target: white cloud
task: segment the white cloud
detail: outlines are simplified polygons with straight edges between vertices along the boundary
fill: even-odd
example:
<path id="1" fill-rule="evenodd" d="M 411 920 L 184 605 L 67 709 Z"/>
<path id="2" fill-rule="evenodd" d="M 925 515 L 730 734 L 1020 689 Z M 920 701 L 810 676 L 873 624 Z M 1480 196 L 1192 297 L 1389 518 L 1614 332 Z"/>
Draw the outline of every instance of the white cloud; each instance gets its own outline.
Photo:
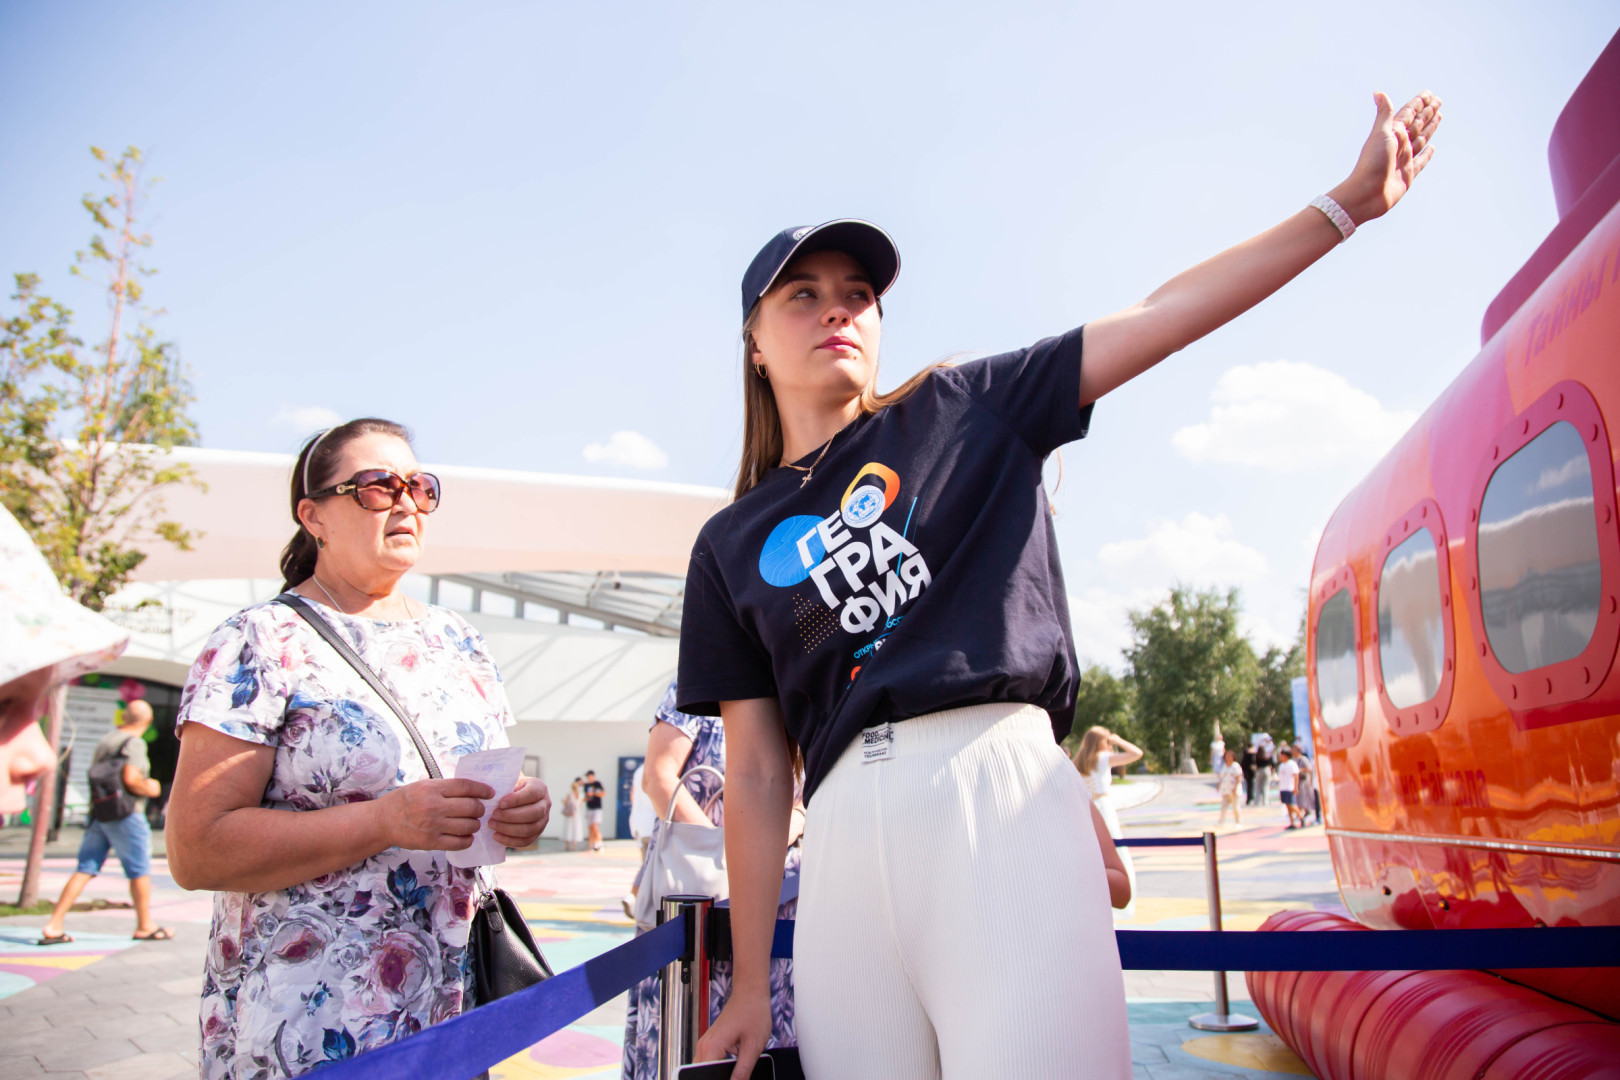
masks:
<path id="1" fill-rule="evenodd" d="M 1073 640 L 1077 656 L 1082 663 L 1095 662 L 1118 672 L 1122 671 L 1122 652 L 1132 641 L 1126 614 L 1131 607 L 1140 605 L 1124 594 L 1099 587 L 1093 587 L 1068 596 Z M 1142 597 L 1143 603 L 1151 603 L 1155 597 L 1150 595 Z"/>
<path id="2" fill-rule="evenodd" d="M 668 464 L 668 454 L 647 437 L 638 432 L 625 430 L 613 433 L 605 443 L 591 443 L 584 447 L 583 455 L 588 462 L 649 470 L 661 469 Z"/>
<path id="3" fill-rule="evenodd" d="M 1193 511 L 1178 520 L 1151 521 L 1146 537 L 1104 544 L 1097 554 L 1095 569 L 1081 569 L 1082 576 L 1108 582 L 1069 595 L 1073 639 L 1078 657 L 1121 670 L 1121 650 L 1131 643 L 1127 612 L 1160 603 L 1177 583 L 1201 588 L 1238 586 L 1246 588 L 1263 584 L 1268 576 L 1268 562 L 1260 552 L 1234 539 L 1232 521 L 1225 515 L 1209 516 Z M 1245 613 L 1243 627 L 1261 648 L 1280 639 L 1266 619 Z"/>
<path id="4" fill-rule="evenodd" d="M 1273 646 L 1286 649 L 1291 645 L 1294 639 L 1294 628 L 1290 627 L 1286 632 L 1280 631 L 1264 616 L 1245 610 L 1239 621 L 1239 629 L 1251 642 L 1257 653 L 1263 654 L 1266 649 Z"/>
<path id="5" fill-rule="evenodd" d="M 1213 405 L 1208 420 L 1180 429 L 1172 437 L 1172 446 L 1188 460 L 1250 466 L 1289 474 L 1342 465 L 1369 465 L 1378 458 L 1416 421 L 1417 413 L 1386 409 L 1377 399 L 1336 374 L 1306 363 L 1279 360 L 1231 367 L 1219 379 L 1211 394 Z"/>
<path id="6" fill-rule="evenodd" d="M 272 418 L 272 423 L 289 428 L 301 434 L 333 427 L 343 422 L 343 418 L 335 411 L 324 406 L 314 405 L 310 406 L 282 406 Z"/>
<path id="7" fill-rule="evenodd" d="M 1233 525 L 1225 513 L 1210 517 L 1193 510 L 1179 520 L 1152 521 L 1147 537 L 1105 544 L 1099 551 L 1097 559 L 1114 580 L 1121 580 L 1161 590 L 1176 582 L 1205 587 L 1249 584 L 1262 578 L 1267 572 L 1267 561 L 1260 552 L 1232 538 Z"/>

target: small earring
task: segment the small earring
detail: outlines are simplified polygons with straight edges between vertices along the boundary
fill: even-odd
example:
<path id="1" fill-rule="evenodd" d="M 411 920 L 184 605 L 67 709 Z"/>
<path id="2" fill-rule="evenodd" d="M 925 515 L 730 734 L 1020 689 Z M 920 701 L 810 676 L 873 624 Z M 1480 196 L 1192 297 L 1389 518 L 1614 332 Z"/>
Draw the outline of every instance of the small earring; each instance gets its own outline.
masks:
<path id="1" fill-rule="evenodd" d="M 317 537 L 316 540 L 318 550 L 324 550 L 326 545 L 324 539 Z"/>
<path id="2" fill-rule="evenodd" d="M 757 376 L 763 380 L 768 381 L 768 377 L 763 366 L 764 365 L 756 364 L 755 369 Z"/>

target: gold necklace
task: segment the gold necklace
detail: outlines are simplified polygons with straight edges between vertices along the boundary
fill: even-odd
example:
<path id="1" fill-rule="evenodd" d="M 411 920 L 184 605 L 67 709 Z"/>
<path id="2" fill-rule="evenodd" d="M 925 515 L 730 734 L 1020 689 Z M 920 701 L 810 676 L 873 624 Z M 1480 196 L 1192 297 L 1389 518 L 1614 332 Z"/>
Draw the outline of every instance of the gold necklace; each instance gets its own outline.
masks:
<path id="1" fill-rule="evenodd" d="M 347 615 L 346 611 L 335 599 L 314 574 L 311 574 L 311 580 L 316 586 L 326 597 L 333 607 L 341 613 Z"/>
<path id="2" fill-rule="evenodd" d="M 313 573 L 312 572 L 310 579 L 320 591 L 324 594 L 333 607 L 341 613 L 348 614 Z M 405 610 L 405 616 L 407 620 L 412 618 L 411 602 L 409 596 L 401 596 Z"/>
<path id="3" fill-rule="evenodd" d="M 781 466 L 803 472 L 805 474 L 801 482 L 801 489 L 809 482 L 813 474 L 813 470 L 818 466 L 828 451 L 838 432 L 835 432 L 833 436 L 825 443 L 816 458 L 809 467 L 783 462 Z"/>

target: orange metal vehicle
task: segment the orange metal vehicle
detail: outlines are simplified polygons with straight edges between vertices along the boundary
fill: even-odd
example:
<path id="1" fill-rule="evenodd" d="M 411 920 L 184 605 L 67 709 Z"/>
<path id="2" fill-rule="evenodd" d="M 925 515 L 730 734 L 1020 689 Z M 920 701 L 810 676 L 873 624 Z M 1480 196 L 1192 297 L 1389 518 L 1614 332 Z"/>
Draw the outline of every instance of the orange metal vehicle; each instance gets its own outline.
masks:
<path id="1" fill-rule="evenodd" d="M 1333 514 L 1316 553 L 1309 596 L 1307 657 L 1313 733 L 1330 847 L 1344 903 L 1365 928 L 1429 929 L 1620 924 L 1620 542 L 1615 453 L 1620 447 L 1620 35 L 1615 35 L 1561 114 L 1548 150 L 1561 222 L 1486 311 L 1480 353 Z M 1549 1001 L 1549 1023 L 1613 1029 L 1601 1019 L 1620 1019 L 1620 968 L 1495 973 L 1590 1013 Z M 1250 977 L 1257 1003 L 1280 1034 L 1310 1029 L 1297 1000 L 1272 993 L 1278 979 Z M 1369 980 L 1378 996 L 1413 992 L 1412 972 Z M 1524 993 L 1519 986 L 1473 973 L 1451 973 L 1502 986 L 1502 999 Z"/>

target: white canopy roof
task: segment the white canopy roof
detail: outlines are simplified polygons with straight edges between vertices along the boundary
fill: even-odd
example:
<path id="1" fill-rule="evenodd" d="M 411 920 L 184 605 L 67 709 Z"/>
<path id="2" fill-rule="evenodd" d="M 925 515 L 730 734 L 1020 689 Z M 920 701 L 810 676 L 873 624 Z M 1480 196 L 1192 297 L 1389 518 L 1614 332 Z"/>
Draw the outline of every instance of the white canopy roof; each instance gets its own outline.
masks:
<path id="1" fill-rule="evenodd" d="M 442 582 L 473 591 L 469 617 L 485 636 L 501 671 L 517 718 L 527 721 L 586 721 L 646 724 L 675 670 L 681 598 L 690 548 L 700 527 L 730 496 L 720 489 L 675 484 L 427 465 L 445 484 L 444 504 L 430 519 L 423 559 L 417 568 L 436 595 Z M 190 553 L 155 542 L 132 584 L 110 600 L 106 614 L 133 630 L 132 648 L 108 671 L 179 684 L 213 627 L 238 608 L 268 599 L 278 590 L 277 560 L 294 527 L 287 500 L 292 456 L 182 447 L 174 455 L 193 466 L 207 490 L 181 485 L 165 489 L 166 516 L 200 533 Z M 639 630 L 637 635 L 523 619 L 528 601 L 616 626 Z M 504 596 L 518 603 L 510 618 L 480 610 L 479 594 Z"/>
<path id="2" fill-rule="evenodd" d="M 428 575 L 512 574 L 526 572 L 638 572 L 684 578 L 690 549 L 703 522 L 730 499 L 722 489 L 666 483 L 424 464 L 444 481 L 444 503 L 431 519 L 419 572 Z M 179 447 L 173 456 L 190 464 L 207 488 L 177 485 L 164 490 L 168 516 L 201 534 L 190 553 L 163 543 L 152 543 L 135 577 L 142 582 L 263 578 L 274 574 L 280 553 L 293 531 L 287 487 L 294 458 L 290 455 Z"/>
<path id="3" fill-rule="evenodd" d="M 516 718 L 522 721 L 634 722 L 646 726 L 676 670 L 678 642 L 674 637 L 621 633 L 470 612 L 465 615 L 483 635 L 498 666 Z M 241 608 L 267 600 L 279 591 L 279 580 L 259 579 L 135 584 L 120 592 L 109 609 L 112 617 L 133 632 L 129 651 L 102 670 L 110 674 L 147 678 L 177 686 L 183 683 L 189 668 L 216 626 Z"/>

